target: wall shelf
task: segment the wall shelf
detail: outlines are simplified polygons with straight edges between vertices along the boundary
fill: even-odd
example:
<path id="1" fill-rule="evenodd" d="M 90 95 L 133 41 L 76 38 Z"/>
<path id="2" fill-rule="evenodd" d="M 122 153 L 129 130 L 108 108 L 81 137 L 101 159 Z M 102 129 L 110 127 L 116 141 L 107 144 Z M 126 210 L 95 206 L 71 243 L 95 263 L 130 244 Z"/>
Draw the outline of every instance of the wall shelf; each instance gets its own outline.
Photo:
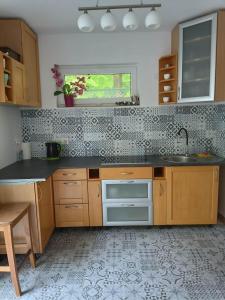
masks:
<path id="1" fill-rule="evenodd" d="M 176 53 L 171 55 L 165 56 L 160 58 L 159 61 L 159 104 L 162 105 L 175 104 L 177 101 L 177 57 Z M 167 86 L 166 85 L 170 86 L 172 90 L 168 91 L 164 91 L 164 86 Z M 170 77 L 171 78 L 165 80 L 164 75 L 169 73 Z M 164 97 L 168 97 L 169 101 L 165 101 L 168 100 L 168 99 L 164 99 L 164 102 L 163 99 Z"/>

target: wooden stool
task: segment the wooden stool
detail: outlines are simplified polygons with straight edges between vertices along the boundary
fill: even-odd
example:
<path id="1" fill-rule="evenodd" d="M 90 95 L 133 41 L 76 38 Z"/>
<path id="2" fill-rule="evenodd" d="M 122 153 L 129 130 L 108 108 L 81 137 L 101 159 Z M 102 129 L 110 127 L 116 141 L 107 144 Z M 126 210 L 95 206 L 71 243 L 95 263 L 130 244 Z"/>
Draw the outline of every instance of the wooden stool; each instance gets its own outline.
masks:
<path id="1" fill-rule="evenodd" d="M 13 239 L 13 235 L 12 231 L 14 226 L 24 217 L 27 217 L 26 239 L 28 246 L 28 250 L 26 254 L 29 255 L 29 259 L 32 267 L 35 268 L 35 257 L 33 251 L 31 236 L 30 225 L 29 209 L 30 203 L 9 203 L 7 204 L 2 204 L 0 207 L 0 232 L 3 232 L 5 241 L 6 251 L 7 256 L 9 265 L 7 266 L 0 266 L 0 272 L 10 272 L 11 274 L 12 282 L 15 288 L 16 294 L 17 296 L 21 296 L 21 290 L 19 281 L 18 276 L 16 263 L 14 250 Z"/>

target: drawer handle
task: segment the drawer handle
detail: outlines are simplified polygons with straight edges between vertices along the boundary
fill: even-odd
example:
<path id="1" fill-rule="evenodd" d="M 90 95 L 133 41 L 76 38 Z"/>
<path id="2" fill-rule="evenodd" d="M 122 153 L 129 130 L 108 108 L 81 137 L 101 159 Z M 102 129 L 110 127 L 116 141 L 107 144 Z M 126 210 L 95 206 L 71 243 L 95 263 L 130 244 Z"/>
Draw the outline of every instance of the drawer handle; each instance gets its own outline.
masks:
<path id="1" fill-rule="evenodd" d="M 75 182 L 65 182 L 62 184 L 67 185 L 77 185 L 79 183 Z"/>
<path id="2" fill-rule="evenodd" d="M 120 175 L 132 175 L 134 173 L 132 172 L 121 172 Z"/>
<path id="3" fill-rule="evenodd" d="M 62 173 L 63 176 L 70 176 L 77 175 L 77 173 Z"/>
<path id="4" fill-rule="evenodd" d="M 65 208 L 80 208 L 80 206 L 78 205 L 65 205 Z"/>

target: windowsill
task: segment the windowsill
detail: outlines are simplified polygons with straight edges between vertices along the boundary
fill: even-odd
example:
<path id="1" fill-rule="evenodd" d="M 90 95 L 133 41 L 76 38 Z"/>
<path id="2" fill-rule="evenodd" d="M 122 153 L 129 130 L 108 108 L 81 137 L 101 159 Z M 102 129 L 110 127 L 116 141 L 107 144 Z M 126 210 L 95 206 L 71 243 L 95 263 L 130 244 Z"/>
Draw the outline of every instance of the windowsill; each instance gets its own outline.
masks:
<path id="1" fill-rule="evenodd" d="M 65 108 L 63 109 L 68 108 L 68 109 L 72 108 L 89 108 L 87 107 L 96 108 L 105 108 L 109 107 L 114 108 L 119 108 L 132 107 L 136 107 L 140 106 L 140 104 L 130 105 L 118 105 L 111 103 L 113 104 L 103 104 L 99 105 L 95 104 L 77 104 L 72 107 L 60 106 L 56 107 L 59 108 Z"/>

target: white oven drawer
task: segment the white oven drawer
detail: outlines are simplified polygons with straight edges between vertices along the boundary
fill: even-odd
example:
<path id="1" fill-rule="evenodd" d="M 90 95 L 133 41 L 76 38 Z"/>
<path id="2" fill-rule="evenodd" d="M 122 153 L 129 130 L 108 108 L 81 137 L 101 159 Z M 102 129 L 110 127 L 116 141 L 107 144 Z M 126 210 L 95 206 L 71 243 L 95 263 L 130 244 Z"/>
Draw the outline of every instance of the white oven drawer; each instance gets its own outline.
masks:
<path id="1" fill-rule="evenodd" d="M 146 202 L 132 203 L 134 202 L 126 203 L 103 203 L 103 225 L 106 226 L 116 226 L 139 225 L 152 225 L 153 223 L 152 206 L 152 202 L 150 201 L 144 201 Z"/>
<path id="2" fill-rule="evenodd" d="M 152 180 L 142 180 L 144 179 L 139 180 L 135 179 L 137 180 L 102 180 L 102 187 L 103 203 L 120 203 L 129 202 L 136 203 L 151 200 L 152 198 Z"/>

